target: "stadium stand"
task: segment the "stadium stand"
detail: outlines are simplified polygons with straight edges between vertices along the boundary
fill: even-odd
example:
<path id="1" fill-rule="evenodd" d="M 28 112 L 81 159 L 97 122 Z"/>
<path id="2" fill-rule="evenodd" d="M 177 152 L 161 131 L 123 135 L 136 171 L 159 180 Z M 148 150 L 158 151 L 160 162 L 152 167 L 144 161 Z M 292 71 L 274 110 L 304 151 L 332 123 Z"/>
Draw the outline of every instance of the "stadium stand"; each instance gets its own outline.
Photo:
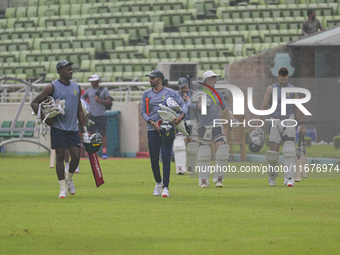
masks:
<path id="1" fill-rule="evenodd" d="M 34 133 L 34 131 L 25 131 L 25 128 L 29 129 L 29 128 L 33 129 L 35 126 L 35 121 L 26 121 L 26 123 L 25 125 L 25 121 L 19 120 L 15 122 L 14 128 L 18 131 L 0 131 L 0 138 L 3 139 L 18 138 L 29 137 L 33 137 Z M 3 121 L 1 128 L 5 128 L 9 129 L 12 125 L 13 122 L 11 121 Z"/>
<path id="2" fill-rule="evenodd" d="M 302 38 L 301 29 L 302 23 L 306 18 L 306 10 L 313 7 L 317 12 L 318 18 L 326 28 L 340 24 L 340 5 L 338 1 L 326 0 L 299 0 L 295 1 L 271 0 L 255 0 L 243 1 L 221 0 L 162 0 L 155 2 L 143 0 L 118 1 L 102 0 L 25 0 L 21 1 L 12 1 L 13 5 L 6 9 L 4 17 L 0 19 L 0 58 L 3 63 L 4 74 L 17 76 L 29 80 L 37 79 L 43 76 L 46 83 L 56 78 L 54 64 L 58 59 L 66 58 L 73 62 L 78 82 L 86 82 L 89 73 L 94 72 L 100 73 L 108 81 L 146 81 L 144 74 L 157 66 L 157 62 L 180 62 L 193 61 L 198 63 L 198 73 L 202 74 L 207 68 L 223 74 L 225 64 L 247 57 L 259 52 Z"/>

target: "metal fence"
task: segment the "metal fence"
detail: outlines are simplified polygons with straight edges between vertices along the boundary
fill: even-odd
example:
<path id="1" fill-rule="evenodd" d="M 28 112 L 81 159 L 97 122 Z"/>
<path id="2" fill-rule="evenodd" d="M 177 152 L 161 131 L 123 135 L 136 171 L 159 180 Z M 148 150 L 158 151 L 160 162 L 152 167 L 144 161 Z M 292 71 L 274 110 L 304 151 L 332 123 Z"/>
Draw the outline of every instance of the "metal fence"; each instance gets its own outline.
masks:
<path id="1" fill-rule="evenodd" d="M 5 76 L 0 76 L 0 104 L 15 103 L 21 103 L 24 97 L 25 99 L 25 103 L 31 102 L 36 95 L 49 83 L 42 83 L 38 80 L 35 82 L 29 82 L 14 78 Z M 103 82 L 99 85 L 108 89 L 111 96 L 114 100 L 119 102 L 128 101 L 141 101 L 143 93 L 146 89 L 150 88 L 150 82 Z M 83 90 L 90 87 L 90 83 L 78 83 Z M 176 86 L 178 82 L 168 82 L 172 86 Z"/>

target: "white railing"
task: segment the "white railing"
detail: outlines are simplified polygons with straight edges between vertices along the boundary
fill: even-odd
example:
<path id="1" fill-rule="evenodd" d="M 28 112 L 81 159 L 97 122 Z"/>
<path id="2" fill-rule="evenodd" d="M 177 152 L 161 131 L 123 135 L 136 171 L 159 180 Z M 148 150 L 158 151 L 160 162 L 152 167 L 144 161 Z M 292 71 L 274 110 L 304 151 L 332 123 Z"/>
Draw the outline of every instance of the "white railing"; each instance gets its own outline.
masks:
<path id="1" fill-rule="evenodd" d="M 107 87 L 111 96 L 113 97 L 115 101 L 136 101 L 141 100 L 143 92 L 151 85 L 147 82 L 103 82 L 99 86 Z M 0 83 L 0 104 L 15 103 L 21 103 L 26 91 L 28 85 L 24 83 L 20 84 Z M 30 103 L 33 99 L 48 83 L 31 83 L 30 90 L 27 95 L 25 103 Z M 90 87 L 90 83 L 80 83 L 81 88 L 84 89 Z"/>
<path id="2" fill-rule="evenodd" d="M 35 82 L 26 84 L 12 84 L 4 82 L 2 84 L 1 80 L 5 81 L 4 76 L 0 76 L 0 104 L 15 103 L 21 103 L 22 100 L 26 92 L 27 86 L 31 88 L 26 97 L 25 103 L 31 102 L 36 95 L 49 83 L 39 83 Z M 122 102 L 123 101 L 141 101 L 143 93 L 146 89 L 150 88 L 150 82 L 101 82 L 100 86 L 108 88 L 110 94 L 114 99 L 114 101 Z M 83 89 L 90 87 L 90 83 L 78 83 L 81 87 Z M 171 85 L 177 85 L 176 81 L 168 83 Z"/>

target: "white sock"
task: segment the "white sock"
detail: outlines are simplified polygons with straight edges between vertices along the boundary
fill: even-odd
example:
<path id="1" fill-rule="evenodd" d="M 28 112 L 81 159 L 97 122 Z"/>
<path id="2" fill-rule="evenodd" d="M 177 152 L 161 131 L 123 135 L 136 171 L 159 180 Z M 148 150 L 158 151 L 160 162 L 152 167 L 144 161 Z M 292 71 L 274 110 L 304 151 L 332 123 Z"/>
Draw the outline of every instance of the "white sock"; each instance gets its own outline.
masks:
<path id="1" fill-rule="evenodd" d="M 69 170 L 69 163 L 65 163 L 65 172 L 68 172 Z"/>
<path id="2" fill-rule="evenodd" d="M 73 177 L 74 173 L 71 173 L 69 171 L 66 177 L 66 180 L 71 180 Z"/>
<path id="3" fill-rule="evenodd" d="M 65 179 L 63 180 L 59 180 L 60 190 L 65 190 L 66 188 L 66 184 Z"/>

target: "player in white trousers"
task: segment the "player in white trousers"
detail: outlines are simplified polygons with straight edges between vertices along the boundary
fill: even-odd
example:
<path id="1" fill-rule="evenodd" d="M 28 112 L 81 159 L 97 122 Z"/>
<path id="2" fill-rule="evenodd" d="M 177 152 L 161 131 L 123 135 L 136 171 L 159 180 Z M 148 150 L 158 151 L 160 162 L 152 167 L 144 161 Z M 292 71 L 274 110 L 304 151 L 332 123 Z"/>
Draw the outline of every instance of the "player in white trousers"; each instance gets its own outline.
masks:
<path id="1" fill-rule="evenodd" d="M 176 133 L 176 136 L 173 144 L 173 148 L 175 160 L 176 168 L 176 173 L 179 175 L 184 175 L 187 171 L 189 174 L 193 173 L 197 160 L 198 147 L 197 138 L 197 125 L 194 123 L 198 123 L 191 119 L 190 112 L 189 110 L 184 120 L 190 127 L 191 132 L 189 138 L 180 132 Z M 180 78 L 178 81 L 179 91 L 177 92 L 179 96 L 183 99 L 188 108 L 195 107 L 196 109 L 196 104 L 190 102 L 190 98 L 191 98 L 194 92 L 189 89 L 189 82 L 187 78 Z"/>
<path id="2" fill-rule="evenodd" d="M 208 71 L 203 74 L 203 82 L 193 97 L 193 100 L 198 99 L 196 114 L 198 122 L 199 150 L 198 151 L 198 163 L 195 170 L 198 172 L 199 182 L 200 187 L 205 188 L 209 186 L 209 177 L 212 172 L 211 169 L 214 169 L 214 174 L 213 181 L 217 187 L 223 187 L 224 170 L 228 164 L 229 150 L 227 143 L 227 138 L 224 131 L 224 127 L 222 125 L 214 126 L 214 119 L 220 119 L 220 109 L 227 111 L 229 116 L 230 111 L 221 93 L 215 90 L 214 87 L 220 75 L 216 74 L 212 71 Z M 214 143 L 215 155 L 215 168 L 211 167 L 212 152 L 210 147 Z M 203 109 L 205 106 L 202 99 L 206 97 L 206 109 Z M 207 112 L 204 114 L 204 110 Z"/>
<path id="3" fill-rule="evenodd" d="M 277 91 L 277 108 L 271 115 L 272 118 L 269 137 L 269 151 L 266 152 L 266 160 L 269 166 L 268 168 L 269 184 L 271 186 L 275 186 L 279 168 L 275 168 L 278 164 L 280 143 L 283 142 L 282 153 L 283 159 L 284 185 L 290 187 L 294 186 L 294 181 L 295 159 L 296 154 L 295 145 L 295 128 L 294 123 L 296 125 L 295 118 L 300 127 L 299 132 L 300 135 L 305 134 L 305 128 L 303 122 L 303 115 L 300 110 L 291 104 L 287 104 L 286 109 L 286 115 L 281 115 L 281 88 L 290 87 L 294 87 L 292 84 L 288 83 L 289 73 L 288 69 L 282 66 L 278 71 L 278 82 L 268 87 L 265 94 L 261 108 L 261 110 L 265 110 L 271 107 L 272 93 L 275 88 Z M 299 97 L 297 93 L 288 93 L 285 98 L 298 99 Z"/>

